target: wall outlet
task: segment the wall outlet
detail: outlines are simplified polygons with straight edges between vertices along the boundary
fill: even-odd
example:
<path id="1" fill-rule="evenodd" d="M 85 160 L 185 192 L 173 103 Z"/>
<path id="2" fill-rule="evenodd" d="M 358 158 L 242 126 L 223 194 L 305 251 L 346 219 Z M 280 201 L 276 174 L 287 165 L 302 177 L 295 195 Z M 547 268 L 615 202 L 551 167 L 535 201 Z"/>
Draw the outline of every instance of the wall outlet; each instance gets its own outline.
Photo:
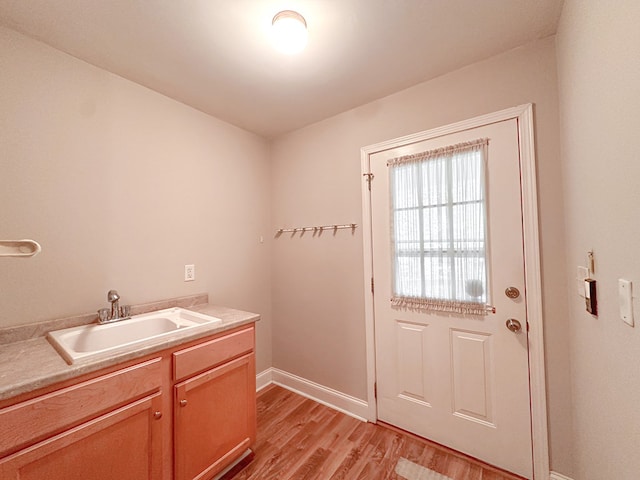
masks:
<path id="1" fill-rule="evenodd" d="M 184 280 L 185 282 L 190 281 L 194 281 L 195 279 L 195 265 L 191 264 L 192 265 L 185 265 L 184 270 Z"/>

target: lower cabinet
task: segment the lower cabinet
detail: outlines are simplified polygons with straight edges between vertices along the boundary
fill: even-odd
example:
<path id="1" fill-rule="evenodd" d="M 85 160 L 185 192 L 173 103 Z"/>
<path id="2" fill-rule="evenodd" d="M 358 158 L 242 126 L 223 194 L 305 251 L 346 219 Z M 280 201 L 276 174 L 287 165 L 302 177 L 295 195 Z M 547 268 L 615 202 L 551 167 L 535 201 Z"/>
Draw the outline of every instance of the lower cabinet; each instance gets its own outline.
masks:
<path id="1" fill-rule="evenodd" d="M 256 441 L 256 414 L 254 329 L 252 325 L 215 335 L 158 353 L 134 364 L 56 389 L 0 408 L 0 480 L 133 480 L 210 479 L 233 463 Z"/>
<path id="2" fill-rule="evenodd" d="M 188 480 L 212 477 L 221 471 L 235 458 L 239 457 L 255 440 L 256 420 L 255 385 L 255 373 L 254 354 L 249 354 L 202 373 L 175 385 L 174 420 L 175 480 Z"/>
<path id="3" fill-rule="evenodd" d="M 127 405 L 20 451 L 0 461 L 0 478 L 4 480 L 37 480 L 48 479 L 83 480 L 87 479 L 98 480 L 154 480 L 162 478 L 162 446 L 161 425 L 157 417 L 161 407 L 160 392 Z"/>

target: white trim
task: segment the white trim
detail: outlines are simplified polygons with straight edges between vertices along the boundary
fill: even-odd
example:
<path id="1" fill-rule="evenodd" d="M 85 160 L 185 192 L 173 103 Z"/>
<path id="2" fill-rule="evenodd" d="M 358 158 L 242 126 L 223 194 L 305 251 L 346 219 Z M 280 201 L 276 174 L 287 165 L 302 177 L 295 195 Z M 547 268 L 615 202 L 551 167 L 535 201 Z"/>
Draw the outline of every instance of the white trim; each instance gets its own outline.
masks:
<path id="1" fill-rule="evenodd" d="M 571 478 L 563 475 L 559 473 L 555 472 L 552 471 L 550 474 L 550 480 L 572 480 Z"/>
<path id="2" fill-rule="evenodd" d="M 374 307 L 372 287 L 372 282 L 374 277 L 373 270 L 372 241 L 372 228 L 370 194 L 367 184 L 368 182 L 364 181 L 364 174 L 371 174 L 369 154 L 362 148 L 361 159 L 361 167 L 363 175 L 362 190 L 363 231 L 362 235 L 363 241 L 364 263 L 365 331 L 366 358 L 367 370 L 367 388 L 368 410 L 366 417 L 368 421 L 375 423 L 377 420 L 377 403 L 375 399 L 376 366 L 375 357 Z"/>
<path id="3" fill-rule="evenodd" d="M 270 367 L 256 375 L 256 390 L 257 392 L 263 389 L 269 385 L 273 383 L 272 376 L 273 368 Z"/>
<path id="4" fill-rule="evenodd" d="M 522 193 L 524 250 L 525 264 L 525 278 L 527 317 L 529 328 L 528 336 L 529 348 L 529 377 L 531 402 L 534 479 L 546 478 L 550 469 L 549 459 L 547 421 L 546 386 L 543 328 L 542 291 L 538 221 L 537 188 L 532 104 L 524 105 L 517 118 L 520 147 L 521 179 Z"/>
<path id="5" fill-rule="evenodd" d="M 525 104 L 449 125 L 367 146 L 361 149 L 361 166 L 363 174 L 370 172 L 370 156 L 386 150 L 510 119 L 517 119 L 518 128 L 521 168 L 521 180 L 523 211 L 523 223 L 525 270 L 525 286 L 527 294 L 527 317 L 529 325 L 529 360 L 534 480 L 548 479 L 550 474 L 549 465 L 547 425 L 546 385 L 544 357 L 542 299 L 535 163 L 535 150 L 533 136 L 533 110 L 531 104 Z M 373 297 L 369 287 L 373 272 L 373 260 L 371 240 L 371 214 L 370 193 L 364 180 L 362 188 L 365 306 L 365 314 L 367 358 L 367 387 L 369 410 L 369 421 L 375 422 L 377 417 L 374 392 L 375 374 L 375 331 Z"/>
<path id="6" fill-rule="evenodd" d="M 275 384 L 341 412 L 365 422 L 367 421 L 366 417 L 368 410 L 368 403 L 362 400 L 332 389 L 287 372 L 274 368 L 270 369 L 271 383 Z"/>

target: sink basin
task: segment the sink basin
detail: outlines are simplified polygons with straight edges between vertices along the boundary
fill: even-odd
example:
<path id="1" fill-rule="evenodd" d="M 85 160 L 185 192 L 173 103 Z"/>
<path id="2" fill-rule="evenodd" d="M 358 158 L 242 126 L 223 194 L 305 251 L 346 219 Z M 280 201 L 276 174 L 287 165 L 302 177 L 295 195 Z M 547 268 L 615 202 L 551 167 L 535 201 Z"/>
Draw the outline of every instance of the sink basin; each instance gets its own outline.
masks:
<path id="1" fill-rule="evenodd" d="M 94 324 L 49 332 L 47 336 L 49 340 L 66 361 L 72 364 L 82 360 L 103 357 L 119 352 L 133 346 L 142 346 L 153 343 L 177 332 L 190 331 L 197 328 L 221 322 L 218 318 L 177 307 L 133 316 L 129 319 L 107 324 Z"/>

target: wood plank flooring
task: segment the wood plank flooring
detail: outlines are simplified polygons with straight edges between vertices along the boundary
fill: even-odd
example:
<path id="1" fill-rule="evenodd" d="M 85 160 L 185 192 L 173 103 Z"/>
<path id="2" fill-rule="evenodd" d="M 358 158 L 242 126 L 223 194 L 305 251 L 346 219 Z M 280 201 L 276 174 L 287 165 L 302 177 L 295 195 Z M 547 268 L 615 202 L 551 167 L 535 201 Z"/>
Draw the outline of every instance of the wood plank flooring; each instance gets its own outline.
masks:
<path id="1" fill-rule="evenodd" d="M 360 421 L 277 386 L 273 385 L 261 391 L 258 396 L 258 430 L 254 459 L 246 468 L 234 476 L 234 480 L 405 480 L 395 473 L 395 466 L 400 456 L 456 480 L 520 480 L 520 478 L 501 471 L 458 453 L 409 434 L 381 426 Z"/>

